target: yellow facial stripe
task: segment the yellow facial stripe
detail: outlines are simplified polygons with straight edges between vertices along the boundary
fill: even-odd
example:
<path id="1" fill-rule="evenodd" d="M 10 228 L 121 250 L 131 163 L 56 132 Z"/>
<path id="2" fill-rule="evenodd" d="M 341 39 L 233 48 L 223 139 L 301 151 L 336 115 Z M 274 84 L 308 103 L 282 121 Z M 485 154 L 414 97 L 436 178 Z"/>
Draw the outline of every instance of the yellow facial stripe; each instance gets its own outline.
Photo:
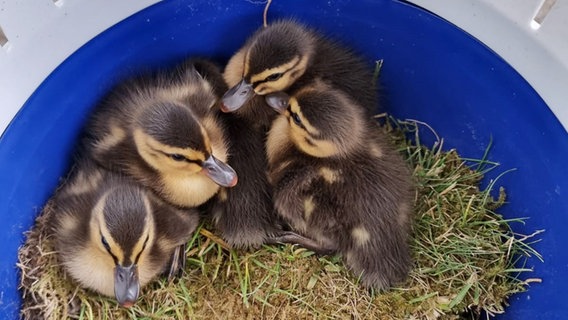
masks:
<path id="1" fill-rule="evenodd" d="M 299 116 L 302 122 L 302 124 L 310 135 L 315 136 L 319 135 L 320 131 L 313 126 L 303 115 L 301 111 L 301 107 L 298 102 L 296 98 L 292 97 L 291 97 L 289 101 L 291 111 Z M 298 126 L 294 124 L 293 124 L 293 126 Z M 293 121 L 292 118 L 291 121 Z"/>
<path id="2" fill-rule="evenodd" d="M 152 242 L 154 229 L 151 227 L 154 225 L 153 221 L 153 217 L 151 213 L 152 211 L 150 203 L 147 197 L 145 196 L 144 201 L 146 212 L 147 214 L 145 218 L 146 222 L 146 227 L 142 235 L 138 240 L 133 249 L 129 260 L 133 263 L 136 262 L 136 258 L 140 255 L 139 260 L 141 257 L 142 250 L 149 250 L 149 243 Z M 147 247 L 144 247 L 145 242 Z M 148 239 L 147 243 L 146 239 Z"/>
<path id="3" fill-rule="evenodd" d="M 318 140 L 312 139 L 310 143 L 306 141 L 305 137 L 300 134 L 295 133 L 299 130 L 291 130 L 292 139 L 298 148 L 304 152 L 312 156 L 319 158 L 326 158 L 335 155 L 339 153 L 337 146 L 333 142 L 324 140 Z"/>
<path id="4" fill-rule="evenodd" d="M 205 117 L 202 121 L 202 127 L 206 130 L 208 134 L 206 135 L 208 143 L 211 145 L 210 149 L 210 153 L 220 160 L 226 162 L 228 158 L 228 148 L 225 141 L 225 135 L 222 127 L 220 126 L 215 117 L 211 116 L 212 117 Z"/>
<path id="5" fill-rule="evenodd" d="M 134 130 L 134 138 L 140 152 L 142 156 L 147 155 L 152 155 L 159 156 L 158 153 L 161 153 L 165 155 L 176 154 L 184 155 L 187 159 L 199 161 L 204 161 L 206 158 L 205 154 L 201 151 L 196 150 L 189 148 L 178 148 L 165 145 L 145 134 L 139 129 Z M 207 136 L 205 140 L 206 148 L 207 146 L 210 148 Z M 204 131 L 202 127 L 202 132 Z"/>
<path id="6" fill-rule="evenodd" d="M 204 142 L 206 150 L 208 154 L 211 154 L 212 152 L 211 142 L 208 134 L 207 133 L 207 132 L 203 126 L 200 126 L 200 130 L 202 135 L 204 138 Z M 204 156 L 205 158 L 205 154 L 203 154 L 203 152 L 199 152 L 203 158 Z M 198 159 L 201 160 L 206 160 L 204 159 Z"/>
<path id="7" fill-rule="evenodd" d="M 275 81 L 271 81 L 265 82 L 261 84 L 255 88 L 255 93 L 262 95 L 270 93 L 279 91 L 283 91 L 290 87 L 295 81 L 303 75 L 306 69 L 307 65 L 308 57 L 303 57 L 298 64 L 291 69 L 284 73 L 281 78 Z"/>
<path id="8" fill-rule="evenodd" d="M 272 68 L 264 70 L 261 73 L 253 75 L 250 80 L 251 83 L 258 83 L 254 89 L 255 94 L 263 95 L 279 91 L 283 91 L 290 87 L 294 82 L 303 75 L 306 70 L 308 63 L 308 57 L 306 56 L 301 57 L 296 57 L 290 61 L 282 65 Z M 265 81 L 267 77 L 275 73 L 281 73 L 282 75 L 279 79 L 271 81 Z M 248 75 L 248 72 L 244 73 Z"/>
<path id="9" fill-rule="evenodd" d="M 107 250 L 102 243 L 101 236 L 104 237 L 110 248 L 110 252 L 117 260 L 119 264 L 124 264 L 125 260 L 124 252 L 118 243 L 116 243 L 109 231 L 104 220 L 104 207 L 108 193 L 99 200 L 93 209 L 93 215 L 94 219 L 91 222 L 91 239 L 105 254 L 109 254 Z M 137 257 L 141 253 L 143 249 L 147 250 L 149 245 L 153 240 L 154 236 L 153 221 L 153 217 L 151 214 L 151 206 L 149 201 L 145 196 L 144 201 L 147 215 L 146 218 L 146 228 L 134 247 L 129 260 L 134 263 Z M 147 238 L 146 248 L 143 247 Z"/>
<path id="10" fill-rule="evenodd" d="M 297 65 L 300 59 L 299 57 L 294 57 L 292 60 L 282 65 L 276 67 L 263 70 L 261 73 L 251 76 L 250 82 L 253 83 L 260 81 L 264 81 L 267 77 L 275 73 L 284 73 L 291 70 L 291 69 Z"/>
<path id="11" fill-rule="evenodd" d="M 156 150 L 166 154 L 166 155 L 177 154 L 183 155 L 185 157 L 190 160 L 203 161 L 206 159 L 205 153 L 204 152 L 189 148 L 185 148 L 185 149 L 173 147 L 166 146 L 151 138 L 149 138 L 148 145 L 154 150 Z M 207 146 L 207 139 L 206 144 Z"/>
<path id="12" fill-rule="evenodd" d="M 290 127 L 290 133 L 291 139 L 299 149 L 312 156 L 320 158 L 329 157 L 335 155 L 339 152 L 338 148 L 332 141 L 314 138 L 319 135 L 319 131 L 313 126 L 310 123 L 303 115 L 300 109 L 298 102 L 295 98 L 290 98 L 290 110 L 298 115 L 301 120 L 303 128 L 295 123 L 290 114 L 286 113 L 289 117 Z"/>
<path id="13" fill-rule="evenodd" d="M 261 95 L 284 90 L 291 86 L 297 79 L 303 75 L 306 69 L 308 61 L 308 57 L 305 56 L 301 58 L 296 57 L 287 63 L 274 68 L 267 69 L 258 74 L 252 76 L 250 82 L 253 83 L 260 81 L 263 83 L 258 84 L 254 89 L 255 93 Z M 275 73 L 282 73 L 282 76 L 278 80 L 262 82 L 269 76 Z"/>
<path id="14" fill-rule="evenodd" d="M 93 219 L 91 221 L 91 241 L 96 244 L 102 251 L 106 253 L 107 249 L 103 246 L 101 236 L 105 238 L 110 248 L 111 254 L 115 256 L 119 262 L 124 261 L 124 254 L 122 250 L 119 245 L 115 242 L 110 233 L 108 229 L 104 220 L 104 207 L 108 193 L 101 197 L 93 209 L 92 216 L 93 214 Z"/>

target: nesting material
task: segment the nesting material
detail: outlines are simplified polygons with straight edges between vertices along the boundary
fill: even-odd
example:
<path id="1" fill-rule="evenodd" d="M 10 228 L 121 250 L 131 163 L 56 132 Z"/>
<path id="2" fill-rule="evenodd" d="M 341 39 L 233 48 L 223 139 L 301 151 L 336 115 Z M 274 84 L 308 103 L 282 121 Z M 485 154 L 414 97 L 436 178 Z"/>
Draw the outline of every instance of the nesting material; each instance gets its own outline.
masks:
<path id="1" fill-rule="evenodd" d="M 338 257 L 318 257 L 304 249 L 288 245 L 265 247 L 257 251 L 229 251 L 223 248 L 223 243 L 206 232 L 196 233 L 187 246 L 186 274 L 170 283 L 161 278 L 143 288 L 138 303 L 130 309 L 120 308 L 114 300 L 80 288 L 59 268 L 46 225 L 51 210 L 48 202 L 19 252 L 20 284 L 24 300 L 21 313 L 25 319 L 300 319 L 448 319 L 475 318 L 483 310 L 490 314 L 503 313 L 509 296 L 528 289 L 530 283 L 540 280 L 530 278 L 530 269 L 520 268 L 529 256 L 541 257 L 530 247 L 539 232 L 521 236 L 511 231 L 522 219 L 507 220 L 495 212 L 505 201 L 505 190 L 497 187 L 498 181 L 491 181 L 485 189 L 480 189 L 480 182 L 484 174 L 491 170 L 499 170 L 498 165 L 485 159 L 464 161 L 455 150 L 442 151 L 442 139 L 429 149 L 419 143 L 424 126 L 411 121 L 396 121 L 382 115 L 383 128 L 388 131 L 413 170 L 418 188 L 415 205 L 416 213 L 411 244 L 415 265 L 406 284 L 384 293 L 370 293 L 363 289 L 347 271 Z"/>

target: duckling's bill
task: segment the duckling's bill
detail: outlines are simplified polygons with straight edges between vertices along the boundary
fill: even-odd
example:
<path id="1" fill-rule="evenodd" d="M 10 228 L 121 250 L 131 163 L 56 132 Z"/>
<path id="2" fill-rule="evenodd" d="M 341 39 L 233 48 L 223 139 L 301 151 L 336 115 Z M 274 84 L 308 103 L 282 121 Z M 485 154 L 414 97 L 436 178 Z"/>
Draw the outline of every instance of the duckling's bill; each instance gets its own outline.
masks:
<path id="1" fill-rule="evenodd" d="M 118 303 L 122 306 L 128 308 L 134 305 L 138 297 L 140 288 L 140 284 L 138 274 L 138 269 L 136 265 L 131 265 L 127 267 L 124 267 L 120 265 L 115 266 L 114 283 L 115 296 Z"/>
<path id="2" fill-rule="evenodd" d="M 277 92 L 269 94 L 265 95 L 265 100 L 267 104 L 275 110 L 280 113 L 284 113 L 286 111 L 289 104 L 289 99 L 290 99 L 289 95 L 283 92 Z"/>
<path id="3" fill-rule="evenodd" d="M 221 110 L 224 112 L 233 112 L 237 110 L 241 107 L 252 98 L 255 94 L 253 86 L 244 79 L 242 79 L 239 83 L 234 86 L 225 93 L 222 98 L 222 103 Z"/>
<path id="4" fill-rule="evenodd" d="M 202 173 L 206 175 L 216 183 L 221 186 L 226 187 L 232 187 L 236 185 L 238 181 L 238 177 L 234 169 L 227 164 L 214 157 L 215 156 L 211 155 L 202 163 Z"/>

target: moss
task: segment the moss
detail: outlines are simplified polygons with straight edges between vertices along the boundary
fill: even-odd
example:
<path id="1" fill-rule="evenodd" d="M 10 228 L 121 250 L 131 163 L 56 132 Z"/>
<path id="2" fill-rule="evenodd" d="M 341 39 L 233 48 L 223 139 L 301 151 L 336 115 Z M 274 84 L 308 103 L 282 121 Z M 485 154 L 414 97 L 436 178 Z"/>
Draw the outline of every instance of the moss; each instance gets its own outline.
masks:
<path id="1" fill-rule="evenodd" d="M 520 280 L 519 274 L 531 271 L 517 267 L 530 256 L 541 257 L 529 246 L 537 232 L 527 237 L 513 233 L 509 225 L 523 220 L 506 220 L 495 211 L 507 200 L 504 188 L 495 189 L 497 181 L 491 181 L 486 189 L 480 189 L 480 181 L 489 170 L 498 170 L 498 165 L 484 158 L 480 160 L 462 159 L 455 150 L 443 151 L 441 139 L 430 149 L 420 144 L 422 125 L 415 122 L 397 121 L 382 115 L 381 120 L 384 128 L 412 167 L 418 188 L 416 199 L 412 244 L 415 266 L 405 284 L 384 293 L 371 293 L 361 288 L 354 277 L 346 271 L 339 257 L 318 257 L 304 249 L 291 246 L 267 246 L 253 252 L 225 250 L 223 243 L 204 229 L 192 239 L 187 247 L 188 261 L 184 275 L 170 283 L 160 278 L 143 289 L 138 303 L 130 309 L 120 308 L 113 300 L 77 287 L 58 266 L 46 225 L 51 210 L 49 204 L 44 209 L 19 252 L 20 285 L 24 300 L 21 315 L 26 319 L 290 319 L 472 319 L 484 310 L 490 314 L 503 313 L 510 295 L 527 290 L 530 280 Z"/>

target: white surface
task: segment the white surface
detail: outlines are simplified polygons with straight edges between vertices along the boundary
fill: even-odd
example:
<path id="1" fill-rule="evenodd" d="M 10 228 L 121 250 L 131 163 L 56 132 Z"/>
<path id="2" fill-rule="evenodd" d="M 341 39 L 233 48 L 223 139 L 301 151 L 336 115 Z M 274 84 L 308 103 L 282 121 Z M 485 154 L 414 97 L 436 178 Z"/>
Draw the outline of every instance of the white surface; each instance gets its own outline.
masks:
<path id="1" fill-rule="evenodd" d="M 0 49 L 0 134 L 4 130 L 16 113 L 41 82 L 67 57 L 89 40 L 112 25 L 159 0 L 1 0 L 0 5 L 0 26 L 9 42 Z M 568 110 L 565 106 L 568 99 L 568 0 L 558 0 L 537 30 L 531 28 L 531 22 L 543 0 L 409 0 L 443 17 L 471 34 L 486 44 L 512 65 L 537 91 L 564 125 L 568 129 Z"/>
<path id="2" fill-rule="evenodd" d="M 568 129 L 568 0 L 557 0 L 537 30 L 531 29 L 531 23 L 538 10 L 545 0 L 411 0 L 409 1 L 432 12 L 444 18 L 474 36 L 489 47 L 503 58 L 525 78 L 544 100 L 562 123 L 567 131 Z"/>
<path id="3" fill-rule="evenodd" d="M 104 30 L 136 12 L 158 1 L 157 0 L 3 0 L 0 3 L 0 27 L 8 40 L 8 44 L 0 48 L 0 132 L 1 134 L 20 108 L 39 85 L 58 65 L 81 46 Z"/>

